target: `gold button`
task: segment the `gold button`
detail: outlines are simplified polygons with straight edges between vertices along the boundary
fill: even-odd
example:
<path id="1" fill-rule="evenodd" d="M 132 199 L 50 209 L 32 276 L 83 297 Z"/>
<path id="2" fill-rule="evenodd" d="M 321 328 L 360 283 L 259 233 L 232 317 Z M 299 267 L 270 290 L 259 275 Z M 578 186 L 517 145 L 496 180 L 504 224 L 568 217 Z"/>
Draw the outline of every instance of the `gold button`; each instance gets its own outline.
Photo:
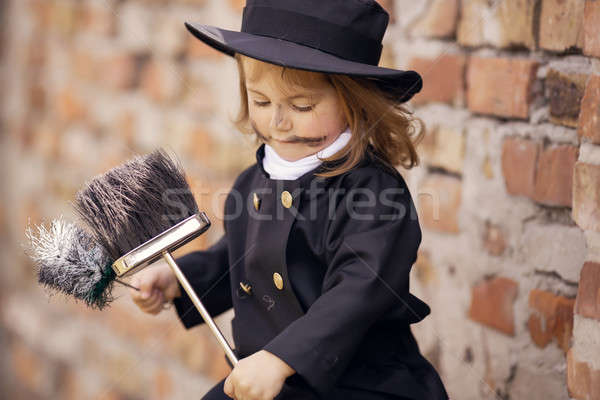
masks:
<path id="1" fill-rule="evenodd" d="M 251 294 L 251 290 L 252 290 L 251 286 L 242 282 L 240 282 L 240 285 L 243 290 L 248 294 Z"/>
<path id="2" fill-rule="evenodd" d="M 275 272 L 273 275 L 273 280 L 276 287 L 280 290 L 284 289 L 283 288 L 283 279 L 281 275 L 279 273 Z"/>
<path id="3" fill-rule="evenodd" d="M 289 208 L 291 207 L 292 203 L 292 198 L 291 194 L 287 191 L 283 191 L 281 195 L 281 200 L 284 207 Z"/>
<path id="4" fill-rule="evenodd" d="M 256 193 L 253 193 L 253 200 L 254 206 L 257 211 L 259 210 L 261 200 L 260 199 Z"/>

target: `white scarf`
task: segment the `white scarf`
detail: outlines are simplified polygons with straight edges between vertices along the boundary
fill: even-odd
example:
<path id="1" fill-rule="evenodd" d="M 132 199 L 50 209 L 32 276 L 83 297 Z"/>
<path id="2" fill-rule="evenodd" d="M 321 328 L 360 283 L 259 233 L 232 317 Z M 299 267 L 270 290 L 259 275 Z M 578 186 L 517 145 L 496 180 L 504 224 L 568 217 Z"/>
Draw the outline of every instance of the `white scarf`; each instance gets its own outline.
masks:
<path id="1" fill-rule="evenodd" d="M 265 144 L 265 151 L 263 161 L 263 168 L 269 174 L 270 179 L 291 180 L 295 180 L 307 172 L 319 166 L 322 162 L 319 158 L 326 158 L 331 156 L 345 146 L 350 139 L 351 135 L 349 127 L 336 138 L 336 140 L 326 147 L 318 152 L 295 161 L 289 161 L 280 157 L 270 145 Z"/>

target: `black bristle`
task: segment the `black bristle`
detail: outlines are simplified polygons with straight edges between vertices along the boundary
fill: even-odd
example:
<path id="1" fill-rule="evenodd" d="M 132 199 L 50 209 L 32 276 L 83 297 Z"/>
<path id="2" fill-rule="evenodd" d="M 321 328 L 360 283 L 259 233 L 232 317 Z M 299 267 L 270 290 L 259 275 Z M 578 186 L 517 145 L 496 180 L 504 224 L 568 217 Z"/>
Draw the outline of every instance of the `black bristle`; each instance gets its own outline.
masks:
<path id="1" fill-rule="evenodd" d="M 141 244 L 151 239 L 186 218 L 197 213 L 198 208 L 180 164 L 171 159 L 163 149 L 159 149 L 145 156 L 139 156 L 92 179 L 76 196 L 75 209 L 94 236 L 97 242 L 102 245 L 115 260 Z"/>

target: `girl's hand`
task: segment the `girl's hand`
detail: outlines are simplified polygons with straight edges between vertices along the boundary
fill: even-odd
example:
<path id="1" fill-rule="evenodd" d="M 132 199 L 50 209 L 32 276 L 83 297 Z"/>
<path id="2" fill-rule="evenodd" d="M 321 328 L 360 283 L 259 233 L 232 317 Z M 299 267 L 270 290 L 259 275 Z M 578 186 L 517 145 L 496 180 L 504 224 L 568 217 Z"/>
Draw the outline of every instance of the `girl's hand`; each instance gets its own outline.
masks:
<path id="1" fill-rule="evenodd" d="M 181 296 L 178 281 L 168 264 L 165 261 L 161 260 L 137 273 L 131 279 L 130 284 L 139 288 L 140 292 L 134 289 L 129 289 L 132 299 L 137 306 L 143 311 L 150 314 L 156 314 L 163 310 L 164 303 L 172 300 L 173 298 Z"/>
<path id="2" fill-rule="evenodd" d="M 241 360 L 240 360 L 226 379 L 224 383 L 224 393 L 236 400 L 271 400 L 280 393 L 286 378 L 295 372 L 288 364 L 273 354 L 264 350 L 261 350 Z"/>

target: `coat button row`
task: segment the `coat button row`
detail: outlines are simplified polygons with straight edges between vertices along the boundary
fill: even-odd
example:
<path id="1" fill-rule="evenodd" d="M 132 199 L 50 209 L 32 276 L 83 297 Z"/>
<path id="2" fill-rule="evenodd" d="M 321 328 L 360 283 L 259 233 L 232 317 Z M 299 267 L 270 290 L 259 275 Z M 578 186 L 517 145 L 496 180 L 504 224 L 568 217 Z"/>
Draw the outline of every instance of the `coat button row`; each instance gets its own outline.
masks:
<path id="1" fill-rule="evenodd" d="M 291 194 L 287 191 L 283 191 L 281 194 L 281 201 L 283 205 L 285 208 L 289 208 L 292 206 L 293 198 Z M 260 207 L 261 201 L 260 197 L 255 193 L 253 193 L 253 202 L 254 208 L 258 211 Z"/>

